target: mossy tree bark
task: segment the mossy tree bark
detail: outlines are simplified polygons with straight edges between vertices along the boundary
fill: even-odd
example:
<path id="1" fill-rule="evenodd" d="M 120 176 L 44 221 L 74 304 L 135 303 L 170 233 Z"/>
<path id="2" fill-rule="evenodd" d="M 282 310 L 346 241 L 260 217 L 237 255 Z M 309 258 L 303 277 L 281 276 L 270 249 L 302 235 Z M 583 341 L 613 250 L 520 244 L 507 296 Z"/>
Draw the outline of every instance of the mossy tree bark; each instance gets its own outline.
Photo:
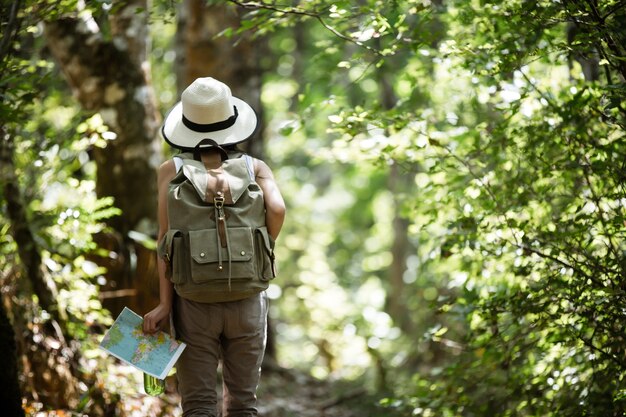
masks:
<path id="1" fill-rule="evenodd" d="M 157 135 L 161 120 L 157 110 L 150 80 L 150 69 L 147 59 L 147 14 L 136 10 L 147 10 L 146 0 L 133 0 L 114 7 L 107 30 L 100 29 L 96 21 L 85 16 L 67 17 L 45 23 L 45 36 L 48 47 L 64 74 L 76 98 L 86 111 L 99 112 L 107 126 L 116 134 L 116 139 L 108 141 L 106 148 L 93 148 L 93 157 L 97 165 L 97 178 L 96 191 L 99 197 L 113 196 L 116 206 L 122 210 L 122 215 L 108 221 L 114 232 L 97 237 L 98 243 L 112 254 L 109 258 L 99 259 L 98 263 L 108 268 L 108 285 L 103 288 L 106 306 L 115 314 L 125 306 L 141 311 L 147 311 L 157 302 L 158 284 L 154 251 L 134 239 L 136 231 L 153 236 L 156 231 L 156 169 L 160 161 L 161 142 Z M 110 29 L 110 35 L 104 34 Z"/>

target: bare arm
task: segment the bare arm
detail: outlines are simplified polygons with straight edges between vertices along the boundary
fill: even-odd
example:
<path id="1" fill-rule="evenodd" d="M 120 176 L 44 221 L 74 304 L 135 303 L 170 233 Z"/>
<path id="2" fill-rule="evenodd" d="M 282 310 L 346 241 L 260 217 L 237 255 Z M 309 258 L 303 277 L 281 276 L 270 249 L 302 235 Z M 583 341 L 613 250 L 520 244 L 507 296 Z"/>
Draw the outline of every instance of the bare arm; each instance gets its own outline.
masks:
<path id="1" fill-rule="evenodd" d="M 167 266 L 164 260 L 159 257 L 158 260 L 159 288 L 160 300 L 159 305 L 144 316 L 144 331 L 147 333 L 153 333 L 160 329 L 171 313 L 174 292 L 173 285 L 170 280 L 166 277 L 166 270 Z M 159 167 L 157 179 L 158 185 L 158 218 L 159 228 L 157 240 L 160 242 L 168 229 L 167 208 L 167 196 L 169 183 L 176 173 L 173 161 L 169 160 L 164 163 Z"/>
<path id="2" fill-rule="evenodd" d="M 268 165 L 262 161 L 255 158 L 255 173 L 256 181 L 262 190 L 264 196 L 266 212 L 266 225 L 270 236 L 276 241 L 284 221 L 286 210 L 284 200 L 276 183 L 272 172 Z"/>

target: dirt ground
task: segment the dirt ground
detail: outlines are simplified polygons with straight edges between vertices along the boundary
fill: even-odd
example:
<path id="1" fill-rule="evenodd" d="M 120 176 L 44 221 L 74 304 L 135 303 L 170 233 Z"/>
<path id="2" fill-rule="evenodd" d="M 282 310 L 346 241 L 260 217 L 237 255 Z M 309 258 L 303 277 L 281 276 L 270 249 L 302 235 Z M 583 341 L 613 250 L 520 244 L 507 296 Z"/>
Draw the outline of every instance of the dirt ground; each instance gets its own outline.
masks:
<path id="1" fill-rule="evenodd" d="M 258 393 L 259 399 L 258 408 L 260 417 L 382 417 L 388 414 L 376 405 L 377 400 L 363 388 L 350 384 L 318 380 L 298 371 L 271 366 L 264 368 Z M 127 395 L 118 406 L 122 406 L 124 414 L 130 417 L 177 417 L 182 415 L 179 405 L 179 397 L 176 391 L 176 385 L 175 376 L 170 376 L 167 381 L 166 393 L 157 398 L 146 396 L 141 389 L 141 381 L 137 382 L 138 388 L 133 395 Z"/>

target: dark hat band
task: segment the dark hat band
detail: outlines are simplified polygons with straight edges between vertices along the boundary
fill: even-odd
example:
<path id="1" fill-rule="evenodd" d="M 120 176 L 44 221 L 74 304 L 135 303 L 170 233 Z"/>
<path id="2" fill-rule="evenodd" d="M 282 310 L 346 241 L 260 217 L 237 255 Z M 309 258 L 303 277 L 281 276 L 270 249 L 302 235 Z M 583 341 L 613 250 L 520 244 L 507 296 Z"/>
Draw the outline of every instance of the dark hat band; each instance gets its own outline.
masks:
<path id="1" fill-rule="evenodd" d="M 185 126 L 190 129 L 197 132 L 211 132 L 223 130 L 228 128 L 234 125 L 238 117 L 238 111 L 236 106 L 233 106 L 234 111 L 234 115 L 225 120 L 213 123 L 207 124 L 199 124 L 191 121 L 182 114 L 182 121 Z"/>

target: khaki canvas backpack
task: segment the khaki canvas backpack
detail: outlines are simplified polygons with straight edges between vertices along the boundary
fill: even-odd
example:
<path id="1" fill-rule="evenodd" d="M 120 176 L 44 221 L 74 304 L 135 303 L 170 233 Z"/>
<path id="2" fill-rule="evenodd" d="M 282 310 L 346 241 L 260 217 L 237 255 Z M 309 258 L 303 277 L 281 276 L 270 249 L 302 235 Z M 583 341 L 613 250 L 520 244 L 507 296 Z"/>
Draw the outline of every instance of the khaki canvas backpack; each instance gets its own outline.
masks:
<path id="1" fill-rule="evenodd" d="M 206 169 L 203 163 L 187 152 L 176 157 L 178 172 L 169 184 L 167 200 L 169 228 L 158 247 L 158 253 L 167 263 L 167 273 L 179 296 L 199 302 L 221 302 L 242 299 L 266 289 L 271 279 L 275 278 L 274 242 L 269 235 L 265 223 L 265 208 L 262 190 L 255 180 L 252 158 L 245 154 L 230 154 L 219 169 Z"/>

